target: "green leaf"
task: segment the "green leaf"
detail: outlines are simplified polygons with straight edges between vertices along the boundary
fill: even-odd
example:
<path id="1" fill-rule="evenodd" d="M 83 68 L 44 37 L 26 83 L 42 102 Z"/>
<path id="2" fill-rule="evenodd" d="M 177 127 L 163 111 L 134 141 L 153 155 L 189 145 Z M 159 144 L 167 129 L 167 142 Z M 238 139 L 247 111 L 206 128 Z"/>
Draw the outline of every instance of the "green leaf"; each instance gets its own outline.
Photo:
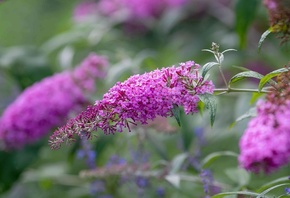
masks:
<path id="1" fill-rule="evenodd" d="M 197 107 L 201 115 L 203 115 L 204 110 L 205 106 L 203 102 L 201 100 L 200 102 L 199 100 L 198 105 Z"/>
<path id="2" fill-rule="evenodd" d="M 272 31 L 272 29 L 270 28 L 264 32 L 261 37 L 258 44 L 258 50 L 260 53 L 262 43 L 263 43 L 266 38 Z"/>
<path id="3" fill-rule="evenodd" d="M 273 190 L 282 186 L 290 186 L 290 183 L 282 183 L 284 184 L 279 184 L 267 189 L 267 190 L 264 191 L 258 196 L 255 198 L 264 198 L 265 194 L 266 194 L 272 190 Z"/>
<path id="4" fill-rule="evenodd" d="M 284 194 L 277 197 L 278 198 L 289 198 L 290 196 L 290 195 Z"/>
<path id="5" fill-rule="evenodd" d="M 223 54 L 230 51 L 238 51 L 235 49 L 227 49 L 222 52 L 221 53 Z"/>
<path id="6" fill-rule="evenodd" d="M 246 72 L 242 72 L 237 74 L 230 79 L 229 85 L 231 85 L 233 83 L 237 82 L 246 78 L 250 78 L 249 77 L 253 78 L 262 79 L 264 76 L 263 75 L 258 73 L 259 72 L 251 71 L 244 71 Z"/>
<path id="7" fill-rule="evenodd" d="M 180 116 L 181 125 L 182 125 L 181 129 L 181 133 L 182 143 L 184 151 L 189 151 L 193 142 L 194 137 L 195 137 L 193 132 L 192 131 L 192 126 L 189 124 L 192 122 L 191 117 L 186 116 L 183 110 L 182 109 Z"/>
<path id="8" fill-rule="evenodd" d="M 251 71 L 249 69 L 244 67 L 234 65 L 231 67 L 238 69 L 242 71 Z"/>
<path id="9" fill-rule="evenodd" d="M 263 93 L 254 93 L 253 92 L 252 97 L 250 101 L 250 104 L 254 104 L 257 100 L 259 98 L 263 95 L 265 94 Z"/>
<path id="10" fill-rule="evenodd" d="M 261 91 L 265 84 L 269 81 L 272 81 L 270 82 L 275 83 L 275 81 L 271 80 L 272 78 L 277 76 L 282 73 L 285 72 L 289 71 L 289 69 L 284 68 L 280 68 L 280 69 L 273 71 L 269 73 L 262 78 L 259 83 L 259 91 Z"/>
<path id="11" fill-rule="evenodd" d="M 259 5 L 259 0 L 238 0 L 235 8 L 236 18 L 236 30 L 239 37 L 240 43 L 240 47 L 243 48 L 246 46 L 247 36 L 247 32 L 249 28 L 255 17 L 257 9 Z"/>
<path id="12" fill-rule="evenodd" d="M 230 151 L 218 151 L 220 152 L 215 152 L 210 154 L 203 159 L 201 163 L 202 167 L 203 168 L 205 169 L 206 168 L 215 161 L 221 157 L 228 156 L 232 157 L 236 157 L 237 159 L 238 154 L 234 152 Z"/>
<path id="13" fill-rule="evenodd" d="M 4 151 L 0 151 L 0 162 L 1 160 L 0 167 L 0 194 L 10 189 L 13 185 L 19 179 L 21 175 L 27 167 L 33 163 L 37 158 L 42 145 L 41 142 L 35 143 L 37 144 L 27 146 L 21 150 L 8 152 Z"/>
<path id="14" fill-rule="evenodd" d="M 217 108 L 217 100 L 215 96 L 211 94 L 201 94 L 203 95 L 199 95 L 199 99 L 205 104 L 205 108 L 210 110 L 210 116 L 211 126 L 213 126 L 216 114 Z"/>
<path id="15" fill-rule="evenodd" d="M 172 111 L 175 118 L 179 126 L 181 127 L 180 114 L 180 109 L 178 105 L 174 104 L 173 105 Z"/>
<path id="16" fill-rule="evenodd" d="M 228 177 L 234 182 L 239 185 L 239 189 L 240 188 L 244 186 L 248 185 L 248 184 L 250 181 L 250 175 L 245 169 L 239 168 L 234 168 L 232 169 L 226 169 L 225 172 Z"/>
<path id="17" fill-rule="evenodd" d="M 243 120 L 247 118 L 254 117 L 256 114 L 256 108 L 254 107 L 252 108 L 251 108 L 245 113 L 237 118 L 234 123 L 231 124 L 230 128 L 231 128 L 238 122 Z"/>
<path id="18" fill-rule="evenodd" d="M 208 62 L 210 63 L 206 63 L 202 68 L 202 77 L 204 78 L 206 74 L 213 66 L 214 66 L 219 64 L 216 62 Z"/>
<path id="19" fill-rule="evenodd" d="M 180 175 L 176 174 L 170 174 L 165 176 L 165 180 L 166 180 L 175 187 L 178 188 L 180 187 L 180 179 L 181 181 Z"/>
<path id="20" fill-rule="evenodd" d="M 263 191 L 272 187 L 278 184 L 282 184 L 281 183 L 289 181 L 289 176 L 284 177 L 280 178 L 279 178 L 270 182 L 267 183 L 260 187 L 256 192 L 263 192 Z"/>
<path id="21" fill-rule="evenodd" d="M 178 172 L 180 169 L 185 160 L 187 159 L 188 155 L 187 153 L 180 153 L 182 154 L 177 154 L 179 155 L 175 156 L 171 163 L 171 167 L 170 174 L 174 174 Z"/>
<path id="22" fill-rule="evenodd" d="M 259 194 L 253 192 L 243 191 L 239 191 L 235 192 L 230 192 L 220 193 L 210 197 L 213 198 L 222 198 L 229 195 L 245 195 L 254 196 L 258 196 Z"/>

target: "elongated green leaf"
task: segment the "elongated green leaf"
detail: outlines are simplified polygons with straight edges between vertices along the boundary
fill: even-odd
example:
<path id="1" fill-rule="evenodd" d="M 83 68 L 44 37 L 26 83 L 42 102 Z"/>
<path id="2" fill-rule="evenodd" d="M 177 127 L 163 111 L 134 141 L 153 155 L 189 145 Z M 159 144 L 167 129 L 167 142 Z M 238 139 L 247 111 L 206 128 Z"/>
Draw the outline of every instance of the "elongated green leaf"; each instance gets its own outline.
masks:
<path id="1" fill-rule="evenodd" d="M 289 181 L 289 177 L 287 176 L 285 177 L 279 178 L 275 180 L 265 184 L 258 189 L 257 192 L 260 193 L 258 192 L 263 192 L 263 191 L 272 187 L 278 184 Z"/>
<path id="2" fill-rule="evenodd" d="M 267 190 L 264 191 L 258 196 L 255 198 L 264 198 L 265 195 L 272 190 L 273 190 L 280 187 L 285 186 L 290 186 L 290 183 L 282 183 L 284 184 L 279 184 L 267 189 Z"/>
<path id="3" fill-rule="evenodd" d="M 214 62 L 208 62 L 210 63 L 206 63 L 202 68 L 202 77 L 204 78 L 206 74 L 213 66 L 218 65 L 218 63 Z"/>
<path id="4" fill-rule="evenodd" d="M 285 68 L 281 68 L 281 69 L 276 70 L 269 73 L 262 78 L 259 83 L 259 91 L 261 91 L 265 84 L 269 81 L 272 81 L 270 82 L 275 83 L 275 81 L 271 80 L 273 77 L 277 76 L 282 73 L 285 72 L 289 71 L 289 70 Z"/>
<path id="5" fill-rule="evenodd" d="M 220 193 L 213 196 L 210 198 L 222 198 L 229 195 L 245 195 L 254 196 L 258 196 L 259 194 L 252 192 L 242 191 L 238 191 L 236 192 L 230 192 Z"/>
<path id="6" fill-rule="evenodd" d="M 220 152 L 215 152 L 210 154 L 203 159 L 201 163 L 202 168 L 206 168 L 215 161 L 221 157 L 227 156 L 234 157 L 236 158 L 238 155 L 237 153 L 230 151 L 218 151 Z"/>
<path id="7" fill-rule="evenodd" d="M 262 44 L 268 35 L 272 32 L 271 28 L 270 28 L 264 32 L 261 37 L 258 44 L 258 51 L 260 51 Z"/>
<path id="8" fill-rule="evenodd" d="M 174 106 L 172 109 L 173 114 L 179 126 L 181 126 L 180 115 L 180 109 L 178 105 L 174 104 L 173 106 Z"/>
<path id="9" fill-rule="evenodd" d="M 198 105 L 197 107 L 200 114 L 203 115 L 204 110 L 205 106 L 203 102 L 201 100 L 200 102 L 199 100 Z"/>
<path id="10" fill-rule="evenodd" d="M 165 180 L 166 180 L 175 187 L 178 188 L 180 187 L 180 182 L 181 178 L 180 180 L 180 175 L 176 174 L 170 174 L 166 176 L 165 175 Z"/>
<path id="11" fill-rule="evenodd" d="M 190 117 L 186 116 L 183 110 L 182 109 L 180 115 L 181 129 L 181 135 L 182 143 L 184 151 L 189 151 L 193 142 L 194 137 L 195 137 L 193 132 L 192 131 L 192 126 L 189 124 L 192 122 Z"/>
<path id="12" fill-rule="evenodd" d="M 236 119 L 236 122 L 238 122 L 247 118 L 252 117 L 256 115 L 256 108 L 254 107 L 252 108 L 250 108 L 247 112 Z"/>
<path id="13" fill-rule="evenodd" d="M 170 174 L 174 174 L 178 172 L 180 169 L 185 160 L 187 159 L 188 155 L 187 153 L 182 153 L 178 155 L 174 157 L 174 158 L 171 163 L 171 167 Z"/>
<path id="14" fill-rule="evenodd" d="M 256 114 L 256 108 L 254 107 L 252 108 L 250 108 L 247 112 L 240 116 L 231 124 L 230 128 L 234 127 L 236 123 L 241 121 L 247 118 L 254 117 Z"/>
<path id="15" fill-rule="evenodd" d="M 199 95 L 200 100 L 205 104 L 206 109 L 209 109 L 210 113 L 210 116 L 211 126 L 213 126 L 216 114 L 217 106 L 217 100 L 215 96 L 211 94 L 202 94 L 204 95 Z"/>
<path id="16" fill-rule="evenodd" d="M 238 0 L 235 8 L 236 18 L 236 30 L 240 40 L 240 47 L 243 48 L 246 46 L 247 37 L 247 33 L 248 29 L 253 21 L 255 17 L 257 9 L 259 5 L 259 1 L 257 0 Z"/>
<path id="17" fill-rule="evenodd" d="M 276 198 L 289 198 L 289 195 L 285 194 L 281 195 Z"/>
<path id="18" fill-rule="evenodd" d="M 231 85 L 233 83 L 237 82 L 246 78 L 253 78 L 262 79 L 264 76 L 263 75 L 258 73 L 259 72 L 251 71 L 244 71 L 246 72 L 242 72 L 237 74 L 230 79 L 229 85 Z"/>
<path id="19" fill-rule="evenodd" d="M 236 68 L 242 71 L 251 71 L 249 69 L 244 67 L 234 65 L 231 67 Z"/>
<path id="20" fill-rule="evenodd" d="M 253 93 L 250 101 L 250 104 L 254 104 L 258 98 L 259 98 L 263 95 L 265 94 L 263 93 Z"/>
<path id="21" fill-rule="evenodd" d="M 221 53 L 223 54 L 230 51 L 238 51 L 235 49 L 227 49 L 222 52 Z"/>
<path id="22" fill-rule="evenodd" d="M 245 170 L 246 169 L 238 168 L 234 168 L 232 169 L 227 169 L 225 170 L 225 174 L 235 183 L 239 185 L 239 187 L 242 187 L 248 185 L 248 184 L 250 180 L 250 173 Z"/>

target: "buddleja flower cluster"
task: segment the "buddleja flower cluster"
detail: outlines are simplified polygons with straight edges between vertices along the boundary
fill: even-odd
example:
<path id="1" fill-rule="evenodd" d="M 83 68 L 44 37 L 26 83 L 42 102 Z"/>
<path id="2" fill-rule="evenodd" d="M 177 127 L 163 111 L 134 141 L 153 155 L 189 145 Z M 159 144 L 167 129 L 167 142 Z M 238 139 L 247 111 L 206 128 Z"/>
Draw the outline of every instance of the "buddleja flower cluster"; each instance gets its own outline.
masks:
<path id="1" fill-rule="evenodd" d="M 272 30 L 274 32 L 282 33 L 283 35 L 281 36 L 282 40 L 282 42 L 286 42 L 289 40 L 290 32 L 290 4 L 289 0 L 264 0 L 264 4 L 267 8 L 269 13 L 269 17 Z"/>
<path id="2" fill-rule="evenodd" d="M 290 127 L 289 123 L 290 113 L 290 71 L 283 73 L 278 77 L 278 83 L 271 92 L 267 94 L 266 101 L 259 101 L 257 105 L 257 116 L 250 121 L 248 127 L 241 138 L 240 145 L 241 153 L 239 157 L 240 164 L 245 168 L 256 173 L 262 171 L 269 173 L 290 162 Z"/>
<path id="3" fill-rule="evenodd" d="M 90 106 L 83 112 L 74 119 L 70 120 L 66 125 L 58 129 L 51 137 L 50 141 L 51 147 L 56 149 L 60 147 L 61 143 L 74 141 L 74 134 L 81 136 L 85 133 L 89 138 L 93 130 L 101 129 L 106 134 L 113 134 L 116 132 L 122 132 L 124 128 L 130 129 L 131 124 L 135 125 L 139 123 L 146 124 L 148 120 L 152 120 L 159 116 L 166 117 L 173 116 L 172 109 L 177 106 L 183 106 L 186 114 L 198 112 L 197 106 L 199 101 L 198 95 L 208 93 L 213 93 L 214 86 L 211 81 L 204 80 L 198 73 L 199 65 L 191 61 L 185 63 L 181 63 L 178 67 L 173 66 L 156 70 L 142 75 L 135 75 L 123 82 L 119 82 L 114 86 L 104 95 L 102 100 L 96 102 L 94 106 Z"/>
<path id="4" fill-rule="evenodd" d="M 88 104 L 88 98 L 84 95 L 87 93 L 92 93 L 95 88 L 95 79 L 104 77 L 105 68 L 107 67 L 107 62 L 105 58 L 91 53 L 74 71 L 66 71 L 46 78 L 25 89 L 22 93 L 4 112 L 0 120 L 0 139 L 6 149 L 18 149 L 29 143 L 35 142 L 48 133 L 50 129 L 62 125 L 72 112 L 79 112 L 81 107 Z"/>

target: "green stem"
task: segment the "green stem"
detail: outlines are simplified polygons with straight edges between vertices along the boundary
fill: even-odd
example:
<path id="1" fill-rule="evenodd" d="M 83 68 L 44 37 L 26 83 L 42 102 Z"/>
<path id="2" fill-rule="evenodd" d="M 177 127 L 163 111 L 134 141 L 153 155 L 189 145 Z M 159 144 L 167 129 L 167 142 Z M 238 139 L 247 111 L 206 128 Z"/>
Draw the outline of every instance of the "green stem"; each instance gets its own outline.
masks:
<path id="1" fill-rule="evenodd" d="M 226 86 L 227 88 L 228 86 L 228 85 L 225 77 L 222 70 L 221 65 L 220 63 L 219 66 L 219 70 L 223 80 Z"/>
<path id="2" fill-rule="evenodd" d="M 219 95 L 228 93 L 233 92 L 241 92 L 256 93 L 267 93 L 269 92 L 266 88 L 261 90 L 260 92 L 258 89 L 251 89 L 235 88 L 216 88 L 215 90 L 214 88 L 214 93 L 218 93 Z"/>

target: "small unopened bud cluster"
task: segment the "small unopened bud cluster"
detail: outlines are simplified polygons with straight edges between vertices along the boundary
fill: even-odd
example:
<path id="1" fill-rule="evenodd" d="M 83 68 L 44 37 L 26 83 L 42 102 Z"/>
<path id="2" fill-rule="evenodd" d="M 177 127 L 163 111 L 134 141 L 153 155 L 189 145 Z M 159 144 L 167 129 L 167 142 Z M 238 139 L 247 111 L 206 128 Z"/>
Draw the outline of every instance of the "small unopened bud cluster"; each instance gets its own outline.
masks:
<path id="1" fill-rule="evenodd" d="M 268 9 L 269 17 L 271 28 L 273 32 L 282 33 L 281 40 L 282 38 L 282 43 L 286 42 L 289 40 L 290 32 L 290 1 L 288 0 L 264 0 L 264 4 L 267 8 Z"/>

